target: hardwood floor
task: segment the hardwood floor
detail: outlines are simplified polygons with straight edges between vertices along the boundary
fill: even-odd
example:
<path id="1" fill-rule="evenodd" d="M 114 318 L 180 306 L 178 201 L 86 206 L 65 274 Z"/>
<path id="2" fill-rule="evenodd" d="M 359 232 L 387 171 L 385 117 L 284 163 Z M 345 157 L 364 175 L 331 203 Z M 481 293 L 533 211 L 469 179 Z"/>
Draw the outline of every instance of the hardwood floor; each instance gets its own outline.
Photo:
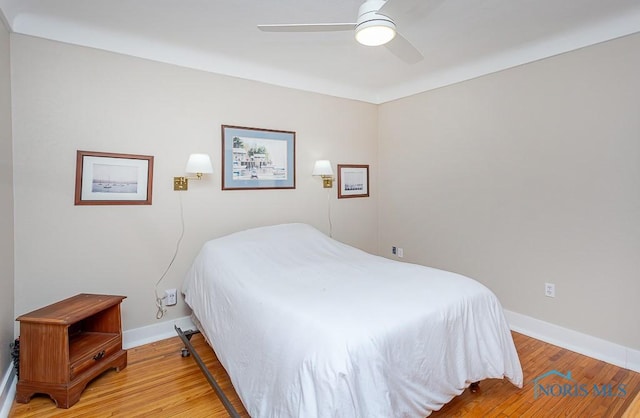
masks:
<path id="1" fill-rule="evenodd" d="M 434 418 L 449 417 L 610 417 L 621 417 L 640 391 L 640 373 L 617 367 L 517 333 L 512 333 L 524 372 L 525 383 L 522 389 L 516 389 L 506 381 L 493 379 L 481 382 L 479 392 L 474 394 L 467 391 L 455 398 L 441 409 L 430 416 Z M 542 379 L 538 382 L 546 387 L 549 395 L 541 391 L 536 400 L 534 389 L 534 379 L 552 370 L 556 370 L 565 375 L 571 371 L 572 382 L 554 375 Z M 624 396 L 613 396 L 619 394 L 619 385 L 623 385 Z M 568 394 L 563 397 L 560 393 L 566 388 Z M 610 396 L 607 390 L 611 388 Z"/>
<path id="2" fill-rule="evenodd" d="M 640 417 L 640 392 L 635 398 L 630 407 L 626 409 L 626 410 L 623 415 L 622 418 L 635 418 Z"/>
<path id="3" fill-rule="evenodd" d="M 435 418 L 450 417 L 621 417 L 628 408 L 627 418 L 635 417 L 634 411 L 640 411 L 633 398 L 640 397 L 640 374 L 580 355 L 517 333 L 513 333 L 525 376 L 525 386 L 520 390 L 504 380 L 493 379 L 481 382 L 479 393 L 464 392 L 431 416 Z M 176 337 L 129 350 L 129 365 L 122 372 L 108 371 L 88 385 L 79 402 L 68 410 L 58 409 L 48 397 L 36 396 L 27 404 L 14 403 L 9 417 L 140 417 L 144 416 L 197 418 L 202 417 L 227 417 L 226 411 L 191 357 L 184 358 L 180 356 L 181 341 Z M 201 335 L 193 335 L 192 342 L 205 363 L 242 417 L 248 416 L 234 391 L 226 374 Z M 534 379 L 552 370 L 565 374 L 570 371 L 573 383 L 553 374 L 539 382 L 545 385 L 550 395 L 542 394 L 536 398 L 534 392 Z M 574 395 L 553 396 L 568 384 Z M 608 387 L 612 388 L 611 394 L 618 394 L 619 385 L 623 385 L 624 396 L 604 396 Z M 598 393 L 592 388 L 596 384 Z"/>
<path id="4" fill-rule="evenodd" d="M 192 357 L 181 357 L 182 341 L 177 337 L 134 348 L 128 350 L 128 366 L 120 372 L 108 371 L 88 385 L 77 404 L 67 410 L 56 408 L 53 402 L 46 396 L 35 397 L 27 404 L 14 403 L 10 417 L 84 417 L 89 418 L 112 417 L 175 417 L 196 418 L 227 417 L 226 411 Z M 243 416 L 248 417 L 235 393 L 225 372 L 211 349 L 200 335 L 193 335 L 191 342 L 236 409 L 243 412 Z"/>

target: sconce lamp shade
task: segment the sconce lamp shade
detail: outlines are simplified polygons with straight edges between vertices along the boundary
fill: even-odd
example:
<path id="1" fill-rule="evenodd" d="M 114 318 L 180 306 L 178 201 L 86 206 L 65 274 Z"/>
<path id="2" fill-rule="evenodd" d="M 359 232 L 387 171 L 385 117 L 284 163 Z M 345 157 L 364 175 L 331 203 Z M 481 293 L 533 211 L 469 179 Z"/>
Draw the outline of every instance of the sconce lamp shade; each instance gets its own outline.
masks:
<path id="1" fill-rule="evenodd" d="M 323 181 L 323 188 L 331 188 L 333 183 L 333 173 L 330 161 L 328 160 L 317 160 L 315 163 L 314 168 L 312 172 L 312 176 L 321 176 Z"/>
<path id="2" fill-rule="evenodd" d="M 185 172 L 190 173 L 213 173 L 213 169 L 212 164 L 210 158 L 208 154 L 191 154 L 187 163 L 185 170 Z"/>
<path id="3" fill-rule="evenodd" d="M 315 163 L 312 173 L 313 176 L 333 176 L 333 173 L 330 161 L 328 160 L 317 160 Z"/>
<path id="4" fill-rule="evenodd" d="M 195 173 L 196 177 L 188 177 L 182 176 L 178 177 L 174 177 L 174 191 L 184 191 L 188 190 L 188 179 L 197 180 L 202 180 L 204 174 L 209 174 L 213 173 L 212 163 L 208 154 L 191 154 L 188 160 L 185 170 L 186 173 Z"/>

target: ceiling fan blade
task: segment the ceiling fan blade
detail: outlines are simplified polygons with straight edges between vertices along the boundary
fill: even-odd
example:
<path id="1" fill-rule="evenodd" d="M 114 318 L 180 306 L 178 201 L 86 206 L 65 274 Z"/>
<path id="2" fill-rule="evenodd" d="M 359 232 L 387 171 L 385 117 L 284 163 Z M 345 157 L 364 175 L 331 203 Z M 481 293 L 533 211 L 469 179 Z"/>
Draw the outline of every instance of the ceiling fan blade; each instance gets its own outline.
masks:
<path id="1" fill-rule="evenodd" d="M 414 64 L 424 59 L 422 53 L 418 50 L 405 38 L 399 33 L 396 33 L 396 36 L 388 43 L 384 46 L 391 52 L 399 58 L 409 64 Z"/>
<path id="2" fill-rule="evenodd" d="M 319 32 L 342 31 L 354 30 L 356 23 L 327 23 L 323 24 L 280 24 L 258 25 L 258 27 L 261 31 L 270 32 Z"/>

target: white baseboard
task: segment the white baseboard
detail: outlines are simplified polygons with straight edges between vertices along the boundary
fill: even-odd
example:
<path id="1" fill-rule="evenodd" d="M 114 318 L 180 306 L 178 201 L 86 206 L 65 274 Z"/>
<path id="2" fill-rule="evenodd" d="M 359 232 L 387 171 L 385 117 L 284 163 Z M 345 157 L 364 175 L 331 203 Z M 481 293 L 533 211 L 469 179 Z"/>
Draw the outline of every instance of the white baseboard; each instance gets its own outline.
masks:
<path id="1" fill-rule="evenodd" d="M 123 332 L 123 348 L 127 349 L 150 343 L 177 336 L 174 326 L 177 326 L 186 331 L 188 329 L 196 329 L 190 317 L 186 316 L 169 321 L 160 322 L 155 324 L 138 328 L 127 330 Z"/>
<path id="2" fill-rule="evenodd" d="M 621 367 L 640 373 L 640 351 L 620 345 L 598 338 L 514 312 L 505 310 L 505 316 L 512 330 L 554 345 Z"/>
<path id="3" fill-rule="evenodd" d="M 7 418 L 9 415 L 15 395 L 17 381 L 14 367 L 12 362 L 11 362 L 8 369 L 5 373 L 1 383 L 0 384 L 0 418 Z"/>

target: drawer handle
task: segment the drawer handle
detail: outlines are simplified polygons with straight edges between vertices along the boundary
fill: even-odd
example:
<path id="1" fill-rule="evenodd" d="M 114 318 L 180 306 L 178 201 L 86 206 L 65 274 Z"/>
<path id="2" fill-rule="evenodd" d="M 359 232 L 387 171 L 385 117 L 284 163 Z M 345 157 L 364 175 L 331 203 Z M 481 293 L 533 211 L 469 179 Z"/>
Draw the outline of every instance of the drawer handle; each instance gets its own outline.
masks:
<path id="1" fill-rule="evenodd" d="M 105 352 L 106 351 L 102 350 L 94 356 L 93 357 L 94 360 L 99 360 L 103 358 L 105 354 Z"/>

